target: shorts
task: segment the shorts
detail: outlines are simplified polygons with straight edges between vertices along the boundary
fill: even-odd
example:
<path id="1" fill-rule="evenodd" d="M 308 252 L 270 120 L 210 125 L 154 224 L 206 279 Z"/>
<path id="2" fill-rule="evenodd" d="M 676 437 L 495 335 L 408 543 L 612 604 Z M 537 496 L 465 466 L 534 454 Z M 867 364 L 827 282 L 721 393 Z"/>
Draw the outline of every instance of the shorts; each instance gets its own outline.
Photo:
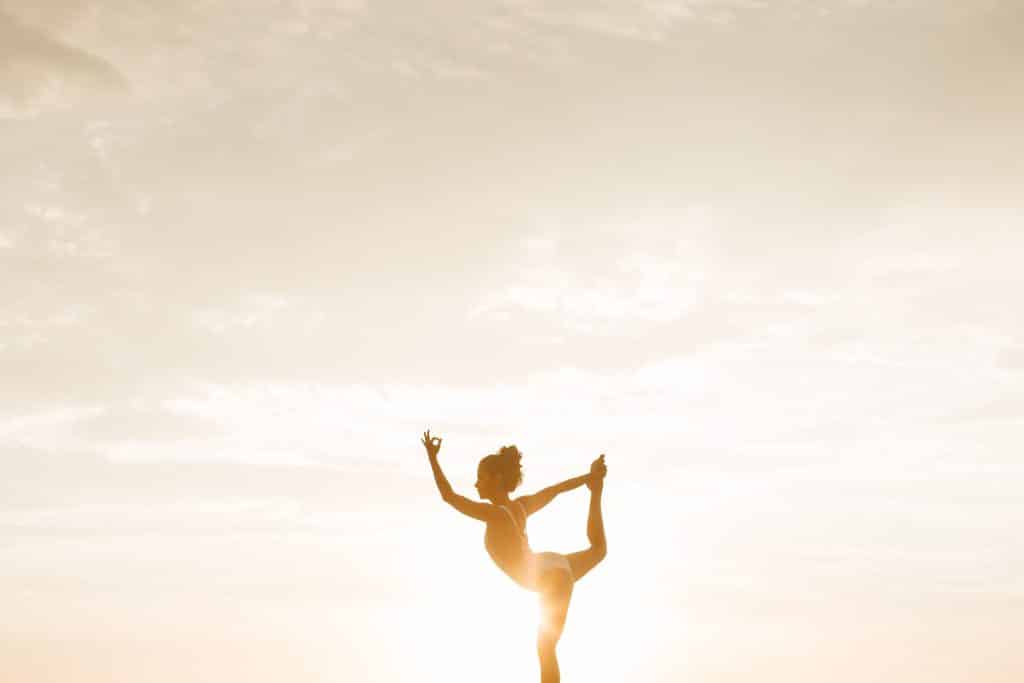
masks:
<path id="1" fill-rule="evenodd" d="M 575 581 L 572 571 L 571 565 L 567 557 L 561 554 L 553 552 L 543 552 L 534 554 L 534 563 L 532 568 L 533 578 L 533 585 L 538 588 L 540 580 L 545 574 L 551 571 L 563 571 L 567 573 L 571 583 Z"/>

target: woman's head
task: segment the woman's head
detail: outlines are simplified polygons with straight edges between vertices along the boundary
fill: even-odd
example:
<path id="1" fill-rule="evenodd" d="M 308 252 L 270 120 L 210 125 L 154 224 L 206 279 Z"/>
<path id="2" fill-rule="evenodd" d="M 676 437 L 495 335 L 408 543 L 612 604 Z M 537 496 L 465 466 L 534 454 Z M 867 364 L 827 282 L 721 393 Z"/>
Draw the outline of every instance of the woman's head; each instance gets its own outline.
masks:
<path id="1" fill-rule="evenodd" d="M 477 490 L 481 498 L 490 499 L 505 496 L 519 486 L 522 480 L 521 454 L 515 445 L 502 447 L 497 453 L 488 455 L 481 459 L 478 466 L 478 475 L 476 485 Z"/>

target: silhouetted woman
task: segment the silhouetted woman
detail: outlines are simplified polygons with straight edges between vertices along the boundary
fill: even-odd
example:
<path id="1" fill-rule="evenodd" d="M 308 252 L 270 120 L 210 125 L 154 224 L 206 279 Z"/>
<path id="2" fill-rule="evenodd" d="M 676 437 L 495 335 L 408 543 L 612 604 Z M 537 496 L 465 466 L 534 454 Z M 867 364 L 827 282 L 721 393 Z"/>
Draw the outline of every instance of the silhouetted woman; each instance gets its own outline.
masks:
<path id="1" fill-rule="evenodd" d="M 560 679 L 555 649 L 562 632 L 574 584 L 606 556 L 606 542 L 601 513 L 601 498 L 606 468 L 603 454 L 594 461 L 588 474 L 564 481 L 533 494 L 510 500 L 509 495 L 522 481 L 521 454 L 515 446 L 506 446 L 479 461 L 476 488 L 480 497 L 491 503 L 476 502 L 454 492 L 436 459 L 443 439 L 431 436 L 428 429 L 421 440 L 427 451 L 437 486 L 444 501 L 462 513 L 486 523 L 485 547 L 497 566 L 521 586 L 540 595 L 542 614 L 537 643 L 542 683 L 557 683 Z M 590 548 L 566 555 L 552 552 L 534 553 L 525 534 L 526 518 L 552 501 L 557 494 L 577 488 L 585 483 L 591 491 L 587 531 Z"/>

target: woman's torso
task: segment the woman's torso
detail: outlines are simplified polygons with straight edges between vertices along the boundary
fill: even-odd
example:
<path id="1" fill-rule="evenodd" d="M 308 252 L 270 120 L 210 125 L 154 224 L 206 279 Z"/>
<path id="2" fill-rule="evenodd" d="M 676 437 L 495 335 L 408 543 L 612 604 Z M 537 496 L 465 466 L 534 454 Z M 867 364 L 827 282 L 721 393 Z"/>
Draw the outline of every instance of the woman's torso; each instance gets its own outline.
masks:
<path id="1" fill-rule="evenodd" d="M 529 587 L 528 564 L 532 553 L 525 530 L 525 511 L 519 503 L 508 506 L 497 506 L 505 511 L 504 520 L 488 523 L 485 533 L 485 546 L 489 554 L 497 566 L 519 584 Z"/>

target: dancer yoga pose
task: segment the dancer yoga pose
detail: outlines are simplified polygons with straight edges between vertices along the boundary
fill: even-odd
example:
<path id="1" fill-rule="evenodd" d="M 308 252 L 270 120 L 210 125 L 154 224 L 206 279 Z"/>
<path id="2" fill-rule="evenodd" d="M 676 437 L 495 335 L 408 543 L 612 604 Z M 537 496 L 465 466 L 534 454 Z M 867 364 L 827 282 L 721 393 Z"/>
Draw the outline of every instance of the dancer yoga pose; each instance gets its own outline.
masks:
<path id="1" fill-rule="evenodd" d="M 437 486 L 444 501 L 462 513 L 486 523 L 485 546 L 494 563 L 519 585 L 540 595 L 542 614 L 537 643 L 542 683 L 557 683 L 560 679 L 555 649 L 562 632 L 574 584 L 606 556 L 606 542 L 601 512 L 601 498 L 606 468 L 603 454 L 592 463 L 589 473 L 512 500 L 508 496 L 522 481 L 521 454 L 515 446 L 503 446 L 498 453 L 486 456 L 479 462 L 476 488 L 481 498 L 492 502 L 486 503 L 473 501 L 454 492 L 436 459 L 443 439 L 431 436 L 429 430 L 423 434 L 422 442 L 426 449 Z M 585 483 L 591 491 L 587 531 L 590 548 L 566 555 L 552 552 L 534 553 L 530 547 L 525 531 L 527 517 L 544 507 L 560 493 L 574 489 Z"/>

